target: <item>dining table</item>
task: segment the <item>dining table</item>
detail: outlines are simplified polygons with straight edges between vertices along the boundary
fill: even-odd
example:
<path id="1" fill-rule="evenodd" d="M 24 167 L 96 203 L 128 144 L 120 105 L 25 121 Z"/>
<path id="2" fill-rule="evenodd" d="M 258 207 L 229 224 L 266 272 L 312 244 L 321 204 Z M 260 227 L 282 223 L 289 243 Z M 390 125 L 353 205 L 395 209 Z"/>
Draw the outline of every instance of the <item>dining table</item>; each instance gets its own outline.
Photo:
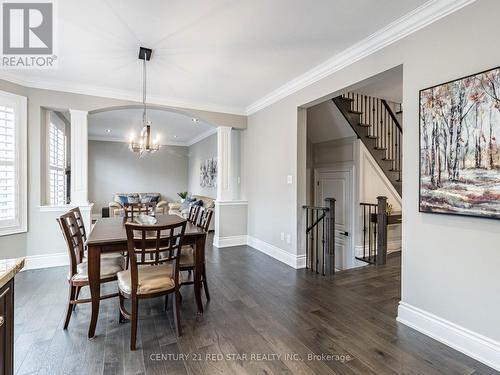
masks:
<path id="1" fill-rule="evenodd" d="M 91 318 L 88 333 L 88 338 L 94 338 L 99 313 L 100 297 L 100 277 L 101 255 L 108 253 L 121 253 L 127 251 L 127 237 L 125 225 L 127 219 L 123 217 L 113 217 L 109 218 L 98 218 L 90 233 L 86 242 L 88 263 L 88 276 L 91 299 Z M 181 217 L 177 215 L 165 215 L 156 215 L 157 225 L 167 225 L 174 224 L 186 221 L 186 225 L 185 232 L 182 243 L 184 245 L 191 245 L 194 249 L 194 259 L 195 265 L 193 275 L 195 300 L 199 314 L 203 314 L 203 307 L 201 298 L 202 276 L 202 272 L 205 259 L 205 252 L 206 232 L 201 228 Z"/>

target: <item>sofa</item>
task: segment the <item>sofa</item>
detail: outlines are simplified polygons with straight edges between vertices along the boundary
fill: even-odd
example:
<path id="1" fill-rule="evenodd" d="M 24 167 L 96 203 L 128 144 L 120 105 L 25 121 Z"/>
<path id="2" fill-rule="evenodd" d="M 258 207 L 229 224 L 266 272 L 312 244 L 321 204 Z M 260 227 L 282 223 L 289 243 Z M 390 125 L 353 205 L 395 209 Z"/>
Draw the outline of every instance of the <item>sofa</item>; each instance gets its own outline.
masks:
<path id="1" fill-rule="evenodd" d="M 203 202 L 202 207 L 207 208 L 214 210 L 212 218 L 210 225 L 209 230 L 210 231 L 214 230 L 215 226 L 215 199 L 209 197 L 198 195 L 192 195 L 189 197 L 197 200 L 201 200 Z M 168 203 L 168 213 L 172 215 L 177 215 L 182 217 L 186 219 L 190 208 L 183 208 L 183 203 L 173 202 Z"/>
<path id="2" fill-rule="evenodd" d="M 116 193 L 113 198 L 113 201 L 108 203 L 109 209 L 109 213 L 111 217 L 123 215 L 123 208 L 122 197 L 128 197 L 130 203 L 135 202 L 139 203 L 141 202 L 150 201 L 152 197 L 157 201 L 156 210 L 156 214 L 166 214 L 168 211 L 168 202 L 165 200 L 163 200 L 160 193 Z"/>

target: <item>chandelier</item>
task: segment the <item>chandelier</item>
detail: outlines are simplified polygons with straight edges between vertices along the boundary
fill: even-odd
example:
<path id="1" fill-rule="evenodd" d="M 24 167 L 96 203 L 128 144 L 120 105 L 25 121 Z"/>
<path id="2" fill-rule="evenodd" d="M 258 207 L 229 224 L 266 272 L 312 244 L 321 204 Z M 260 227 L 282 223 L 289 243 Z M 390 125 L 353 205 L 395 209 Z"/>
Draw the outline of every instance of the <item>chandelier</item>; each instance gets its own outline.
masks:
<path id="1" fill-rule="evenodd" d="M 146 61 L 151 60 L 152 49 L 140 47 L 139 55 L 139 59 L 143 60 L 143 99 L 142 101 L 143 107 L 142 123 L 143 127 L 137 140 L 134 134 L 131 135 L 129 142 L 129 150 L 138 153 L 139 157 L 143 157 L 146 153 L 153 153 L 159 150 L 160 146 L 158 135 L 153 141 L 151 130 L 151 121 L 147 117 L 146 94 Z"/>

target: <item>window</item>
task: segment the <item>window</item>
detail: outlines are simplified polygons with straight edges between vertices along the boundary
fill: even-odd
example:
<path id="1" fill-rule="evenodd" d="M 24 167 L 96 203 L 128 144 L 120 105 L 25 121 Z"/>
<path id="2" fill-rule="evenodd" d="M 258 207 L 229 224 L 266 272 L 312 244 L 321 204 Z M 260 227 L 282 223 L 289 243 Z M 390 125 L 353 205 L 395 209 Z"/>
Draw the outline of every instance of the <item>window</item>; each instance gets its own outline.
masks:
<path id="1" fill-rule="evenodd" d="M 66 139 L 64 123 L 55 121 L 54 116 L 50 116 L 51 121 L 49 123 L 48 133 L 49 149 L 48 151 L 49 155 L 49 204 L 56 206 L 67 204 L 66 161 Z"/>
<path id="2" fill-rule="evenodd" d="M 25 232 L 27 228 L 27 224 L 26 157 L 27 153 L 26 134 L 26 98 L 16 95 L 4 92 L 0 92 L 0 235 L 4 235 Z"/>

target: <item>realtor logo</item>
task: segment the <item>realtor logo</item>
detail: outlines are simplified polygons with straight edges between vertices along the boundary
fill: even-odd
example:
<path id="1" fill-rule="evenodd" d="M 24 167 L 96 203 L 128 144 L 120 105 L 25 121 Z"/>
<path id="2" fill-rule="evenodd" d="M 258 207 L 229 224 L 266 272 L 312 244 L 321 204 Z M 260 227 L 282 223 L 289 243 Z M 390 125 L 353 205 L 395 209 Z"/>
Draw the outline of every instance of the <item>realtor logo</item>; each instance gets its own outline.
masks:
<path id="1" fill-rule="evenodd" d="M 54 8 L 53 3 L 49 1 L 31 3 L 10 1 L 2 3 L 2 66 L 6 68 L 49 68 L 54 67 L 57 58 L 54 54 Z"/>

